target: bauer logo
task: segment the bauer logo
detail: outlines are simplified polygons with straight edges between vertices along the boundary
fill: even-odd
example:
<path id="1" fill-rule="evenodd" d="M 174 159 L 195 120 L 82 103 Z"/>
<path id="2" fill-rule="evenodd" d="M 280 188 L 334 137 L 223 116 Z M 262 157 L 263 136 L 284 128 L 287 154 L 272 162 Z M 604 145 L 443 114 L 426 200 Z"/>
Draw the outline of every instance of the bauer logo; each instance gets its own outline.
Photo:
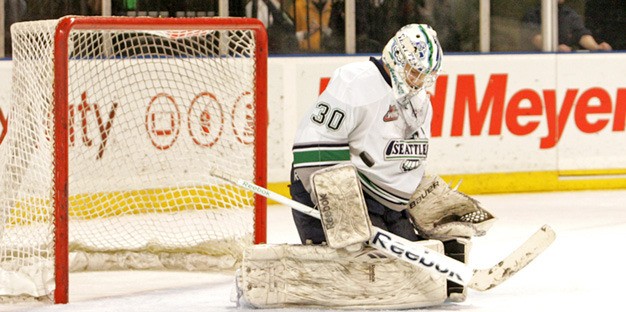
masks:
<path id="1" fill-rule="evenodd" d="M 392 140 L 386 145 L 384 156 L 386 160 L 407 159 L 412 160 L 425 160 L 428 153 L 428 139 L 413 139 L 409 140 Z"/>
<path id="2" fill-rule="evenodd" d="M 416 193 L 409 203 L 409 208 L 411 209 L 417 206 L 418 205 L 432 193 L 439 185 L 439 180 L 436 180 L 424 190 L 420 193 Z"/>

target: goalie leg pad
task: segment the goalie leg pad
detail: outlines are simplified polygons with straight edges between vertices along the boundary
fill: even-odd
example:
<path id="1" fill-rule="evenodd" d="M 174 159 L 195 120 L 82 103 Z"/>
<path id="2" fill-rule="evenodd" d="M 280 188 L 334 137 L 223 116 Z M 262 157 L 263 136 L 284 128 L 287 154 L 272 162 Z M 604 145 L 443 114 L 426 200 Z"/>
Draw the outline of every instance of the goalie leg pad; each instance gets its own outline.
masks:
<path id="1" fill-rule="evenodd" d="M 362 251 L 352 253 L 342 249 L 334 249 L 326 246 L 314 245 L 258 245 L 249 247 L 245 252 L 238 283 L 242 304 L 258 308 L 281 308 L 297 306 L 314 308 L 359 309 L 405 309 L 432 306 L 444 303 L 447 296 L 445 278 L 386 255 L 370 247 L 365 247 Z M 434 240 L 416 242 L 439 252 L 443 252 L 443 243 Z"/>
<path id="2" fill-rule="evenodd" d="M 371 238 L 371 224 L 361 186 L 357 176 L 356 168 L 350 164 L 342 164 L 320 170 L 311 175 L 310 181 L 312 188 L 312 192 L 319 210 L 327 244 L 333 248 L 345 248 L 349 246 L 354 246 L 358 249 Z"/>

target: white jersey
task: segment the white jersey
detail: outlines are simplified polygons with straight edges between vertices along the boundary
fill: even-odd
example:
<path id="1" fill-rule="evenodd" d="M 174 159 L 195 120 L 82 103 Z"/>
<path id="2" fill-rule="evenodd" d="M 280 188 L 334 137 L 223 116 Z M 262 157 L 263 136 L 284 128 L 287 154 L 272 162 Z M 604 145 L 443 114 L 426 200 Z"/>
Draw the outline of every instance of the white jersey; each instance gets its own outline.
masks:
<path id="1" fill-rule="evenodd" d="M 410 100 L 414 103 L 420 103 L 425 117 L 417 118 L 423 121 L 421 126 L 408 127 L 403 114 L 402 106 L 397 103 L 394 97 L 389 77 L 378 60 L 371 58 L 370 61 L 353 63 L 338 68 L 334 73 L 327 87 L 299 124 L 295 138 L 293 150 L 294 156 L 294 170 L 296 177 L 302 181 L 306 189 L 310 191 L 309 177 L 315 171 L 323 167 L 350 161 L 357 167 L 364 191 L 389 208 L 399 211 L 405 209 L 409 199 L 419 184 L 424 174 L 424 169 L 430 135 L 430 123 L 432 119 L 432 110 L 427 93 L 422 90 Z"/>

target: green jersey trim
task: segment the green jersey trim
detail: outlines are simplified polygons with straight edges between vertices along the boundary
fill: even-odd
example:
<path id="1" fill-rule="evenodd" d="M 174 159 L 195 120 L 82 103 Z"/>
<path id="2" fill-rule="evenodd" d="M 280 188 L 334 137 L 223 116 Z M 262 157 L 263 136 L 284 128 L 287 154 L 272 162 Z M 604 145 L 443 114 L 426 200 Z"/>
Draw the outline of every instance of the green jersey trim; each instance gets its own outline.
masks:
<path id="1" fill-rule="evenodd" d="M 327 165 L 329 164 L 348 161 L 350 160 L 350 151 L 348 146 L 340 147 L 320 147 L 314 148 L 309 147 L 305 148 L 294 148 L 293 152 L 294 160 L 294 167 Z"/>

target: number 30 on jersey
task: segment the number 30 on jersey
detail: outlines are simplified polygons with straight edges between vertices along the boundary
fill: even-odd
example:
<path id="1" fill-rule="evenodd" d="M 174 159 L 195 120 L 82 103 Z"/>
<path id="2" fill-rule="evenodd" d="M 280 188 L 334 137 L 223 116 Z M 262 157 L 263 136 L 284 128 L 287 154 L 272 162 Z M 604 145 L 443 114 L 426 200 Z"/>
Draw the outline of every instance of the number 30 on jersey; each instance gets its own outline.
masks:
<path id="1" fill-rule="evenodd" d="M 319 102 L 316 106 L 317 110 L 311 115 L 311 120 L 315 123 L 320 125 L 324 125 L 328 128 L 332 130 L 338 130 L 343 122 L 345 118 L 345 112 L 340 109 L 336 108 L 332 108 L 328 103 L 323 102 Z"/>

